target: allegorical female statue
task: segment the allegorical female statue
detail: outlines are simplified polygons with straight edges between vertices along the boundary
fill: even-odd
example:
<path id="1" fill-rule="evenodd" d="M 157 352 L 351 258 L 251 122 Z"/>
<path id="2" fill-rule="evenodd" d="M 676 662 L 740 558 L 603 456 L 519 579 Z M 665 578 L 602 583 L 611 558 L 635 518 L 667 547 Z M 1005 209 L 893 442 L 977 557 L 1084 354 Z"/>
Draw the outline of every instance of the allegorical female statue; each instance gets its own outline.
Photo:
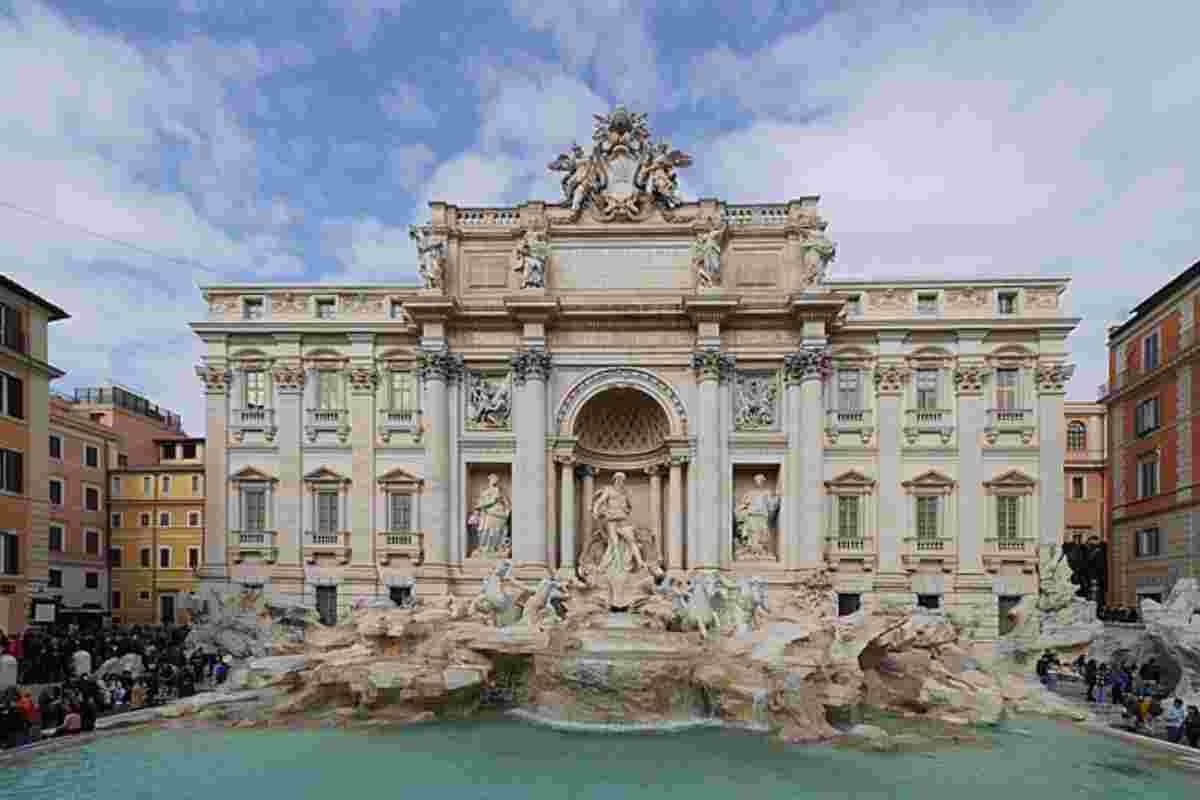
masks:
<path id="1" fill-rule="evenodd" d="M 546 265 L 549 258 L 550 248 L 546 235 L 543 231 L 528 230 L 515 248 L 512 255 L 513 271 L 521 273 L 522 277 L 521 288 L 543 288 L 545 284 Z"/>
<path id="2" fill-rule="evenodd" d="M 511 503 L 505 494 L 498 475 L 491 473 L 488 477 L 488 485 L 480 494 L 472 513 L 478 533 L 478 544 L 473 555 L 480 558 L 499 557 L 507 557 L 511 548 L 509 536 L 511 513 Z"/>
<path id="3" fill-rule="evenodd" d="M 735 511 L 737 530 L 735 541 L 735 557 L 742 559 L 763 559 L 773 557 L 772 530 L 780 505 L 780 498 L 766 487 L 767 479 L 764 474 L 754 475 L 755 488 L 743 495 Z"/>
<path id="4" fill-rule="evenodd" d="M 721 285 L 721 252 L 725 236 L 728 230 L 728 225 L 724 224 L 698 234 L 692 245 L 691 259 L 695 273 L 697 288 L 706 289 Z"/>

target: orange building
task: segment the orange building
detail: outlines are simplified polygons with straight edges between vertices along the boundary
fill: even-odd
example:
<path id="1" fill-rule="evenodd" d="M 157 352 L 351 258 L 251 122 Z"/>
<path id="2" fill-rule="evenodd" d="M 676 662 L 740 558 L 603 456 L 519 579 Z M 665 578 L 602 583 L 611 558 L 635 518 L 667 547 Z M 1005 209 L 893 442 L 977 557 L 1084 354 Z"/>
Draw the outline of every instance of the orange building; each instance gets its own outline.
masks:
<path id="1" fill-rule="evenodd" d="M 136 391 L 118 384 L 99 387 L 79 388 L 74 391 L 75 408 L 96 422 L 114 431 L 122 438 L 121 458 L 117 468 L 125 468 L 131 465 L 152 465 L 158 462 L 159 450 L 156 440 L 166 438 L 186 438 L 179 415 L 152 403 Z"/>
<path id="2" fill-rule="evenodd" d="M 1065 440 L 1067 444 L 1064 468 L 1065 492 L 1064 543 L 1087 543 L 1091 541 L 1107 541 L 1107 444 L 1106 413 L 1103 404 L 1080 402 L 1065 402 L 1064 406 Z"/>
<path id="3" fill-rule="evenodd" d="M 1200 306 L 1200 265 L 1199 261 L 1136 307 L 1126 321 L 1109 329 L 1109 381 L 1099 392 L 1108 412 L 1110 525 L 1109 548 L 1109 605 L 1132 606 L 1141 598 L 1163 599 L 1179 577 L 1200 577 L 1200 513 L 1196 486 L 1200 478 L 1200 466 L 1193 457 L 1200 439 L 1200 427 L 1194 423 L 1200 404 L 1200 373 L 1195 368 L 1200 361 L 1195 325 Z"/>
<path id="4" fill-rule="evenodd" d="M 6 277 L 0 275 L 0 629 L 10 634 L 23 631 L 33 612 L 33 597 L 43 594 L 48 573 L 48 466 L 49 382 L 64 374 L 48 363 L 48 323 L 68 318 L 67 313 Z"/>

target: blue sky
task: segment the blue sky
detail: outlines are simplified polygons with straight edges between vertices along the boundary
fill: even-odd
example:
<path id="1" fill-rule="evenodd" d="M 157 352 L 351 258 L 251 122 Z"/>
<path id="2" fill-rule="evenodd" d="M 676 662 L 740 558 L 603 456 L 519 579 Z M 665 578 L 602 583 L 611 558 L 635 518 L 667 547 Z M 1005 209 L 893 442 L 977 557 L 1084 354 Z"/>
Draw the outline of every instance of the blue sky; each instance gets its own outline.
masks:
<path id="1" fill-rule="evenodd" d="M 120 0 L 61 3 L 0 0 L 0 175 L 0 253 L 7 273 L 65 307 L 74 318 L 52 328 L 52 361 L 69 372 L 62 389 L 117 378 L 182 413 L 191 432 L 203 433 L 202 394 L 192 371 L 201 349 L 185 324 L 205 313 L 195 284 L 239 280 L 416 280 L 407 228 L 435 197 L 466 206 L 555 198 L 557 181 L 544 164 L 590 130 L 591 115 L 619 102 L 649 113 L 651 129 L 696 157 L 682 177 L 684 194 L 755 203 L 818 193 L 839 250 L 833 273 L 844 276 L 1070 274 L 1070 307 L 1085 321 L 1070 342 L 1078 368 L 1070 396 L 1090 400 L 1104 373 L 1104 326 L 1200 256 L 1195 233 L 1200 224 L 1200 59 L 1194 46 L 1200 3 L 1151 3 L 1134 9 L 1105 0 L 962 2 L 681 2 L 655 7 L 617 0 L 568 5 L 521 0 L 465 3 L 387 0 L 287 3 L 252 0 Z M 15 205 L 163 254 L 157 258 L 3 206 Z"/>

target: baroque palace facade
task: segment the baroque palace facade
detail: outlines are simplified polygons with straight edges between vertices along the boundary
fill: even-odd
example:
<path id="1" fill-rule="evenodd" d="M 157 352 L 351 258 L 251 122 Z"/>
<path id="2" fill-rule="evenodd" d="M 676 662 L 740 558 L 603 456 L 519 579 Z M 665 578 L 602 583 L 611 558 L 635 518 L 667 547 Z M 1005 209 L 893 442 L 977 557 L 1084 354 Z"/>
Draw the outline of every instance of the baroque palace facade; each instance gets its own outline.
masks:
<path id="1" fill-rule="evenodd" d="M 483 210 L 433 202 L 430 223 L 413 229 L 424 285 L 215 285 L 202 287 L 210 314 L 192 326 L 207 347 L 200 375 L 207 395 L 207 486 L 202 580 L 235 583 L 302 598 L 330 618 L 364 596 L 472 594 L 500 559 L 511 559 L 518 579 L 596 568 L 616 498 L 624 497 L 644 561 L 672 575 L 710 569 L 764 578 L 771 593 L 787 591 L 818 568 L 830 568 L 842 610 L 916 604 L 974 615 L 980 638 L 995 637 L 1003 611 L 1036 588 L 1038 544 L 1057 545 L 1063 533 L 1064 385 L 1072 373 L 1064 343 L 1077 321 L 1060 308 L 1066 279 L 846 281 L 825 279 L 834 252 L 814 196 L 763 206 L 679 200 L 675 175 L 691 158 L 652 141 L 643 116 L 618 109 L 598 118 L 591 150 L 576 147 L 549 165 L 563 172 L 563 201 Z"/>

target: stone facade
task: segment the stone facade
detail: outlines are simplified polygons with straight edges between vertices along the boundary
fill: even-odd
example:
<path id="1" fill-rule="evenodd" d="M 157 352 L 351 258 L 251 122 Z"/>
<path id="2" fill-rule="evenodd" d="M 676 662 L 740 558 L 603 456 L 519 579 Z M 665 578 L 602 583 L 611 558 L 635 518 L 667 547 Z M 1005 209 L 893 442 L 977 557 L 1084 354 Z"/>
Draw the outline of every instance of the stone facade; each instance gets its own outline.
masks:
<path id="1" fill-rule="evenodd" d="M 425 286 L 215 285 L 202 287 L 210 315 L 192 326 L 207 348 L 198 372 L 206 395 L 209 440 L 204 580 L 254 585 L 339 615 L 356 599 L 412 590 L 422 595 L 472 593 L 500 556 L 513 558 L 516 578 L 526 580 L 582 563 L 597 529 L 592 500 L 622 472 L 639 538 L 668 573 L 708 570 L 765 577 L 772 592 L 788 591 L 819 567 L 832 567 L 845 607 L 930 604 L 975 618 L 981 639 L 996 635 L 999 600 L 1036 592 L 1037 543 L 1059 543 L 1063 525 L 1063 387 L 1070 374 L 1064 341 L 1076 324 L 1058 305 L 1066 279 L 842 281 L 823 275 L 833 252 L 814 197 L 757 206 L 677 201 L 661 162 L 653 181 L 622 160 L 640 141 L 628 133 L 600 136 L 589 166 L 564 154 L 564 203 L 531 202 L 509 209 L 468 209 L 437 202 L 418 234 Z M 544 231 L 544 259 L 531 265 L 526 233 Z M 617 180 L 621 168 L 635 175 L 629 187 Z"/>

